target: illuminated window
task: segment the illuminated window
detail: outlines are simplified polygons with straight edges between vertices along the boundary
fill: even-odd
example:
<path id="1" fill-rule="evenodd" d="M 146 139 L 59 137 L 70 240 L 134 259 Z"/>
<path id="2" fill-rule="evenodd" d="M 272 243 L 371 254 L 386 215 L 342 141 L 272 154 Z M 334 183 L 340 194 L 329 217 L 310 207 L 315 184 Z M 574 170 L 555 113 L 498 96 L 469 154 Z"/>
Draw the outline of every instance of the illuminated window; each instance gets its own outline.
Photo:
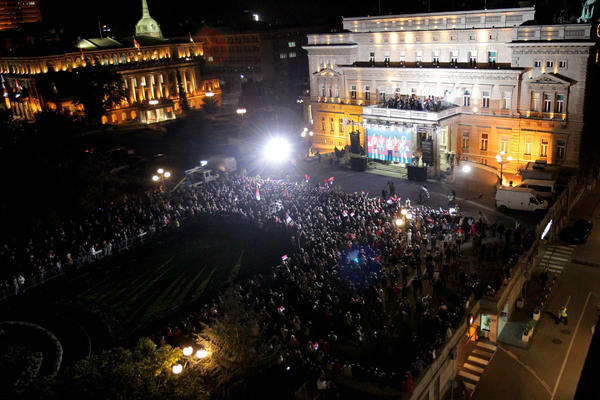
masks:
<path id="1" fill-rule="evenodd" d="M 295 58 L 296 56 L 296 52 L 289 52 L 289 58 Z"/>
<path id="2" fill-rule="evenodd" d="M 566 142 L 563 140 L 557 140 L 557 146 L 556 151 L 557 159 L 563 160 L 565 158 L 566 146 Z"/>
<path id="3" fill-rule="evenodd" d="M 357 97 L 357 95 L 356 86 L 354 85 L 351 86 L 350 95 L 351 99 L 355 100 Z"/>
<path id="4" fill-rule="evenodd" d="M 488 91 L 483 91 L 482 94 L 482 108 L 489 108 L 490 100 L 490 92 Z"/>
<path id="5" fill-rule="evenodd" d="M 325 85 L 321 85 L 321 97 L 325 97 Z"/>
<path id="6" fill-rule="evenodd" d="M 339 88 L 337 84 L 334 87 L 334 97 L 339 98 Z"/>
<path id="7" fill-rule="evenodd" d="M 469 132 L 463 132 L 462 140 L 461 145 L 462 143 L 462 148 L 463 150 L 468 151 L 469 147 Z"/>
<path id="8" fill-rule="evenodd" d="M 280 53 L 280 59 L 287 59 L 288 55 L 287 53 Z"/>
<path id="9" fill-rule="evenodd" d="M 504 92 L 503 97 L 503 108 L 507 110 L 510 109 L 511 105 L 511 92 Z"/>
<path id="10" fill-rule="evenodd" d="M 480 150 L 483 151 L 487 151 L 488 147 L 488 135 L 487 133 L 483 133 L 481 134 L 480 145 Z"/>
<path id="11" fill-rule="evenodd" d="M 540 93 L 532 93 L 531 96 L 531 110 L 534 111 L 539 111 L 540 103 Z"/>
<path id="12" fill-rule="evenodd" d="M 543 112 L 549 113 L 552 109 L 552 98 L 551 94 L 546 93 L 544 96 Z"/>
<path id="13" fill-rule="evenodd" d="M 564 107 L 564 95 L 562 94 L 558 94 L 556 98 L 556 112 L 559 113 L 563 113 Z"/>
<path id="14" fill-rule="evenodd" d="M 491 64 L 495 64 L 497 60 L 497 52 L 495 51 L 489 51 L 488 54 L 488 62 Z"/>
<path id="15" fill-rule="evenodd" d="M 541 60 L 535 60 L 533 64 L 534 68 L 540 68 L 541 66 L 541 62 L 542 64 Z"/>
<path id="16" fill-rule="evenodd" d="M 499 151 L 502 152 L 508 152 L 508 136 L 502 136 L 499 143 Z"/>
<path id="17" fill-rule="evenodd" d="M 370 101 L 370 85 L 369 87 L 368 85 L 364 87 L 364 99 L 368 101 L 369 99 Z"/>
<path id="18" fill-rule="evenodd" d="M 531 155 L 532 145 L 532 139 L 529 137 L 525 139 L 524 154 L 527 155 Z"/>
<path id="19" fill-rule="evenodd" d="M 290 41 L 289 43 L 288 41 L 288 46 L 289 48 L 293 48 L 297 46 L 296 45 L 295 41 Z"/>
<path id="20" fill-rule="evenodd" d="M 548 140 L 546 139 L 541 139 L 540 153 L 540 157 L 547 157 L 548 145 Z"/>

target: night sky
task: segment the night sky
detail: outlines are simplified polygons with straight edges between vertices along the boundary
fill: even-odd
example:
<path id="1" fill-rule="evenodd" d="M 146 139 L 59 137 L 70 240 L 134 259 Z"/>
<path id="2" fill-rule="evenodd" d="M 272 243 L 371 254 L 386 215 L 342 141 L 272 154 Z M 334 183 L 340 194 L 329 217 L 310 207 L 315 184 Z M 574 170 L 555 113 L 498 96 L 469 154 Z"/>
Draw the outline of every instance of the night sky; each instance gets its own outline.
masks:
<path id="1" fill-rule="evenodd" d="M 305 1 L 288 2 L 279 0 L 223 0 L 219 1 L 195 0 L 148 0 L 151 15 L 160 23 L 164 34 L 168 36 L 183 34 L 204 24 L 239 26 L 240 21 L 249 21 L 252 13 L 257 13 L 266 21 L 272 24 L 295 25 L 315 25 L 341 23 L 341 17 L 375 15 L 380 14 L 396 14 L 417 12 L 440 11 L 480 9 L 484 8 L 484 0 L 417 0 L 413 1 L 377 0 L 349 1 L 345 0 Z M 40 0 L 43 18 L 48 25 L 67 29 L 81 36 L 98 36 L 98 16 L 102 23 L 111 26 L 115 35 L 131 35 L 135 24 L 141 16 L 141 0 L 111 0 L 95 1 L 73 0 Z M 571 9 L 572 13 L 578 13 L 581 8 L 579 3 L 565 0 L 534 0 L 537 2 L 538 18 L 544 14 L 564 7 Z M 487 0 L 487 8 L 517 7 L 517 0 Z"/>

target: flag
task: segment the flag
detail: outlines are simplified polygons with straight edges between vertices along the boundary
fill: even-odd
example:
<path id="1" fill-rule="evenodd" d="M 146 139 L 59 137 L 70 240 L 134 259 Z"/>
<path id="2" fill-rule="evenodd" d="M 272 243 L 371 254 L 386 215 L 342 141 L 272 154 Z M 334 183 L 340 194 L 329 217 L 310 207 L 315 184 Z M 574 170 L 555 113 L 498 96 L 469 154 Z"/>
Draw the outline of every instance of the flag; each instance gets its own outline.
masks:
<path id="1" fill-rule="evenodd" d="M 289 193 L 287 189 L 285 189 L 285 194 L 286 198 L 288 198 L 289 200 L 290 196 Z"/>
<path id="2" fill-rule="evenodd" d="M 192 43 L 194 43 L 194 40 L 191 34 L 191 32 L 189 32 L 189 41 Z"/>
<path id="3" fill-rule="evenodd" d="M 285 214 L 286 224 L 291 224 L 292 220 L 292 219 L 287 211 Z"/>
<path id="4" fill-rule="evenodd" d="M 307 174 L 305 174 L 305 180 L 307 184 L 310 180 L 312 178 Z"/>
<path id="5" fill-rule="evenodd" d="M 355 213 L 353 212 L 352 211 L 349 215 L 351 216 L 349 217 L 354 217 Z"/>
<path id="6" fill-rule="evenodd" d="M 281 257 L 282 261 L 286 261 L 288 258 L 289 257 L 285 254 Z"/>
<path id="7" fill-rule="evenodd" d="M 332 175 L 331 177 L 326 180 L 329 181 L 331 183 L 333 183 L 334 179 L 334 178 Z"/>
<path id="8" fill-rule="evenodd" d="M 260 201 L 261 199 L 260 192 L 259 194 L 259 189 L 257 186 L 255 194 L 256 200 Z"/>
<path id="9" fill-rule="evenodd" d="M 348 217 L 348 213 L 347 210 L 344 210 L 342 213 L 342 214 L 344 217 Z"/>
<path id="10" fill-rule="evenodd" d="M 17 78 L 13 78 L 15 79 L 15 87 L 18 92 L 20 92 L 22 89 L 21 85 L 19 83 Z"/>
<path id="11" fill-rule="evenodd" d="M 80 52 L 81 60 L 84 60 L 85 56 L 84 58 L 84 53 L 83 48 L 80 47 Z"/>
<path id="12" fill-rule="evenodd" d="M 134 46 L 136 49 L 140 49 L 141 46 L 140 45 L 135 38 L 134 36 L 133 41 Z"/>

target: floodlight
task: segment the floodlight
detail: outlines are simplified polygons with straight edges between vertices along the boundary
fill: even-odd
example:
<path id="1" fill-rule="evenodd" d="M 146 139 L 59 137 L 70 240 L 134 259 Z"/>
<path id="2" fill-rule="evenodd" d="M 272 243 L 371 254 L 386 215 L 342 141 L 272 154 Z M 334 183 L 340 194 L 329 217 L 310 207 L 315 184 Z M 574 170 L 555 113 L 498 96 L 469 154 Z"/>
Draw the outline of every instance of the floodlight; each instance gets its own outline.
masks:
<path id="1" fill-rule="evenodd" d="M 264 154 L 265 158 L 272 162 L 281 162 L 285 160 L 289 157 L 291 151 L 289 143 L 284 139 L 280 137 L 277 137 L 270 140 L 265 147 Z"/>

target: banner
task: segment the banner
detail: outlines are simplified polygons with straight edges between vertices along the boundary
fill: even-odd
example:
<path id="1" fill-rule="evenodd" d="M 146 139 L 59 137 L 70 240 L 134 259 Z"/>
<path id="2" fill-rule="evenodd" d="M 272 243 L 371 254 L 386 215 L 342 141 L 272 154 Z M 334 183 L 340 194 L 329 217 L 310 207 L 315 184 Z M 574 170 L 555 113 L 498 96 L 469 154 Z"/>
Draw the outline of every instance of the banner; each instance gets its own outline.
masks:
<path id="1" fill-rule="evenodd" d="M 396 127 L 392 128 L 382 127 L 368 127 L 366 131 L 367 150 L 369 158 L 386 161 L 408 164 L 412 163 L 412 132 L 411 128 L 405 127 Z"/>

